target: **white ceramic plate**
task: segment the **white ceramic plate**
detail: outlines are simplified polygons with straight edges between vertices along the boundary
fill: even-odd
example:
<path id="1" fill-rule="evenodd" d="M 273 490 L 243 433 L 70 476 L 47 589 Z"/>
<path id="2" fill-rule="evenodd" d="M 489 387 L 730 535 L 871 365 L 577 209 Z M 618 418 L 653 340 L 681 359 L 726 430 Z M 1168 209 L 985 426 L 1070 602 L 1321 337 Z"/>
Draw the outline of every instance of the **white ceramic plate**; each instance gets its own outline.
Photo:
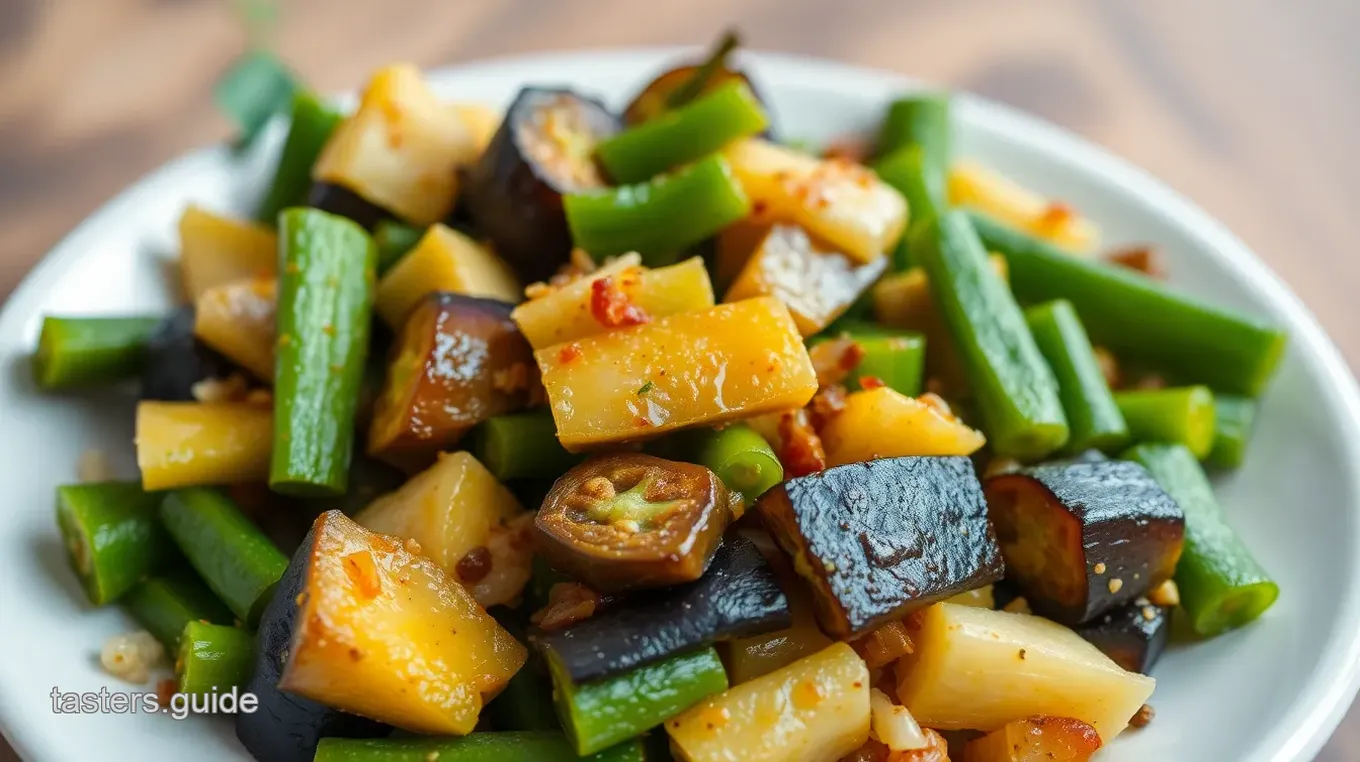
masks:
<path id="1" fill-rule="evenodd" d="M 1221 303 L 1269 315 L 1291 331 L 1290 351 L 1265 401 L 1248 464 L 1217 487 L 1234 523 L 1283 588 L 1279 603 L 1253 627 L 1201 644 L 1174 648 L 1157 666 L 1156 719 L 1150 729 L 1121 736 L 1101 757 L 1104 762 L 1240 761 L 1257 762 L 1312 759 L 1355 694 L 1360 653 L 1360 469 L 1360 396 L 1340 355 L 1296 297 L 1230 233 L 1196 207 L 1145 174 L 1066 132 L 998 105 L 966 96 L 957 106 L 958 153 L 979 158 L 1036 188 L 1073 201 L 1102 225 L 1107 242 L 1153 241 L 1167 249 L 1177 285 Z M 27 759 L 233 760 L 247 758 L 223 718 L 55 714 L 51 691 L 130 690 L 98 670 L 97 653 L 105 638 L 132 626 L 116 608 L 90 610 L 65 562 L 53 517 L 53 488 L 72 479 L 75 460 L 85 447 L 101 447 L 112 453 L 123 474 L 133 476 L 131 397 L 56 398 L 34 392 L 27 363 L 43 313 L 90 314 L 163 311 L 172 300 L 167 264 L 176 252 L 175 221 L 187 202 L 248 216 L 268 175 L 269 149 L 243 160 L 215 147 L 183 157 L 135 184 L 88 219 L 53 251 L 13 296 L 0 317 L 0 581 L 0 720 L 6 735 Z M 900 77 L 826 62 L 770 55 L 754 57 L 754 70 L 785 134 L 820 140 L 875 126 L 888 97 L 913 85 Z M 504 105 L 523 83 L 576 85 L 622 105 L 642 80 L 679 51 L 650 50 L 547 56 L 465 66 L 432 75 L 445 97 Z"/>

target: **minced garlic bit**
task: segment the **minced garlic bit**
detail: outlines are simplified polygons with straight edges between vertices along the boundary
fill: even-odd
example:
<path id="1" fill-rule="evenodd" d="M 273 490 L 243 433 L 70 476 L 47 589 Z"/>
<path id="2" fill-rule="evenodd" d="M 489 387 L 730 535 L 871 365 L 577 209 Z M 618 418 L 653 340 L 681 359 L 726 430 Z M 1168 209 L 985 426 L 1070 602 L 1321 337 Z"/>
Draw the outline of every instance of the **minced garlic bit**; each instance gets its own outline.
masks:
<path id="1" fill-rule="evenodd" d="M 1108 584 L 1108 589 L 1111 594 L 1116 594 L 1123 588 L 1123 582 L 1121 578 L 1112 578 Z"/>
<path id="2" fill-rule="evenodd" d="M 1006 604 L 1002 610 L 1011 613 L 1028 614 L 1032 613 L 1027 600 L 1022 596 L 1018 596 Z"/>
<path id="3" fill-rule="evenodd" d="M 249 384 L 243 376 L 236 372 L 223 379 L 208 378 L 199 381 L 192 385 L 191 393 L 196 401 L 208 403 L 230 402 L 244 400 L 249 392 Z"/>
<path id="4" fill-rule="evenodd" d="M 80 454 L 76 466 L 76 473 L 78 481 L 82 483 L 94 483 L 108 481 L 114 478 L 114 472 L 106 451 L 99 449 L 87 449 Z"/>
<path id="5" fill-rule="evenodd" d="M 145 684 L 149 679 L 152 670 L 162 665 L 165 658 L 165 650 L 161 643 L 148 631 L 143 630 L 132 633 L 117 635 L 105 643 L 100 655 L 100 663 L 105 670 L 112 675 L 130 683 Z"/>
<path id="6" fill-rule="evenodd" d="M 1164 582 L 1149 592 L 1149 598 L 1150 602 L 1158 606 L 1167 607 L 1173 607 L 1180 604 L 1180 596 L 1178 587 L 1174 580 L 1169 579 Z"/>
<path id="7" fill-rule="evenodd" d="M 1094 565 L 1093 570 L 1095 574 L 1100 575 L 1105 573 L 1107 567 L 1105 563 L 1099 562 Z"/>

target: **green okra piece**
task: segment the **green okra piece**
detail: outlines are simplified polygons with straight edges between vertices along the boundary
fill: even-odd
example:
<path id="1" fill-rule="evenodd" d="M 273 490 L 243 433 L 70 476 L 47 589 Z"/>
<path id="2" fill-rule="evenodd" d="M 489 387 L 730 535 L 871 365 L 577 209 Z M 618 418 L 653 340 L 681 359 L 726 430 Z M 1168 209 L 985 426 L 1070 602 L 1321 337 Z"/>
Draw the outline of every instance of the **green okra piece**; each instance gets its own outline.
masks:
<path id="1" fill-rule="evenodd" d="M 138 482 L 106 482 L 59 486 L 56 491 L 57 521 L 71 565 L 79 578 L 91 603 L 97 606 L 115 601 L 132 589 L 148 575 L 174 563 L 178 556 L 174 543 L 161 526 L 157 514 L 160 495 L 144 492 Z"/>
<path id="2" fill-rule="evenodd" d="M 177 650 L 186 625 L 190 622 L 205 622 L 213 624 L 232 624 L 233 614 L 191 569 L 181 569 L 162 575 L 150 577 L 133 588 L 119 602 L 128 613 L 171 651 Z"/>
<path id="3" fill-rule="evenodd" d="M 1127 446 L 1130 436 L 1129 429 L 1109 387 L 1080 320 L 1069 301 L 1056 300 L 1028 309 L 1025 314 L 1032 335 L 1058 381 L 1059 391 L 1070 432 L 1066 450 L 1076 454 L 1092 449 L 1108 452 Z"/>
<path id="4" fill-rule="evenodd" d="M 1175 443 L 1184 444 L 1198 459 L 1207 456 L 1214 442 L 1215 424 L 1214 394 L 1205 385 L 1161 389 L 1120 391 L 1113 396 L 1127 424 L 1132 440 L 1136 442 Z"/>
<path id="5" fill-rule="evenodd" d="M 251 676 L 255 653 L 255 633 L 233 626 L 191 621 L 186 624 L 180 639 L 176 661 L 179 692 L 192 695 L 209 695 L 244 686 Z"/>
<path id="6" fill-rule="evenodd" d="M 40 389 L 51 391 L 105 385 L 135 377 L 140 373 L 150 338 L 160 323 L 160 318 L 136 316 L 128 317 L 68 317 L 46 316 L 43 320 L 37 348 L 31 360 L 34 381 Z"/>
<path id="7" fill-rule="evenodd" d="M 316 95 L 305 90 L 293 93 L 291 104 L 291 117 L 288 135 L 282 148 L 272 181 L 256 216 L 258 221 L 273 226 L 277 223 L 279 213 L 286 208 L 305 204 L 312 185 L 312 169 L 323 148 L 335 129 L 343 119 L 343 114 L 332 108 Z"/>

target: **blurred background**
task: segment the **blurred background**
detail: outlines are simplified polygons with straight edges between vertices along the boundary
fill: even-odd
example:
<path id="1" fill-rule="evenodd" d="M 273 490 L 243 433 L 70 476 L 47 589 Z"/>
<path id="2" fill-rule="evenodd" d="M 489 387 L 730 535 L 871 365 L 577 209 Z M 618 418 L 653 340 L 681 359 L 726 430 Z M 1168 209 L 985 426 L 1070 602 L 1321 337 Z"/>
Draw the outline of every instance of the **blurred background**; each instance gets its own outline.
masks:
<path id="1" fill-rule="evenodd" d="M 1353 182 L 1360 174 L 1360 46 L 1360 4 L 1350 0 L 1025 0 L 690 0 L 683 2 L 620 0 L 0 0 L 0 301 L 71 227 L 134 179 L 190 148 L 226 138 L 233 130 L 211 103 L 212 86 L 255 35 L 317 90 L 355 88 L 372 68 L 396 59 L 433 67 L 483 58 L 553 50 L 668 44 L 706 45 L 730 24 L 740 27 L 748 47 L 821 56 L 887 69 L 1004 101 L 1065 126 L 1139 164 L 1197 202 L 1243 238 L 1310 306 L 1355 368 L 1360 361 L 1360 310 L 1353 289 L 1360 284 L 1360 219 Z M 1354 710 L 1319 761 L 1360 760 L 1360 712 Z M 0 762 L 14 756 L 0 741 Z"/>

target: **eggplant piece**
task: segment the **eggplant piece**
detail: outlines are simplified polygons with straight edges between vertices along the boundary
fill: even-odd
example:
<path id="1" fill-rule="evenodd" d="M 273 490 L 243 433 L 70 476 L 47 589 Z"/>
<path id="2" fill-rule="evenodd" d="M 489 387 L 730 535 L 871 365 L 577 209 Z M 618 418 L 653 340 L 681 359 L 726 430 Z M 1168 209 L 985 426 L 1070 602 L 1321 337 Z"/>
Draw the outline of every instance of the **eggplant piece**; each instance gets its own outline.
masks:
<path id="1" fill-rule="evenodd" d="M 742 80 L 770 115 L 769 103 L 749 76 L 740 69 L 729 66 L 727 58 L 740 43 L 735 33 L 728 32 L 719 42 L 715 50 L 702 62 L 669 69 L 656 76 L 634 97 L 623 113 L 624 125 L 631 126 L 651 120 L 676 107 L 672 102 L 678 91 L 685 87 L 688 101 L 734 80 Z M 773 121 L 761 135 L 773 140 L 774 125 Z M 696 75 L 704 80 L 696 89 L 694 82 Z"/>
<path id="2" fill-rule="evenodd" d="M 406 469 L 420 470 L 431 463 L 438 452 L 451 448 L 480 421 L 527 407 L 539 380 L 532 349 L 510 317 L 513 305 L 493 300 L 443 292 L 430 293 L 413 309 L 392 348 L 384 390 L 376 401 L 368 439 L 368 453 Z"/>
<path id="3" fill-rule="evenodd" d="M 780 586 L 774 570 L 752 541 L 738 534 L 726 535 L 705 574 L 699 580 L 650 595 L 629 599 L 571 627 L 533 638 L 534 645 L 558 662 L 575 683 L 589 682 L 618 674 L 723 640 L 784 629 L 793 625 L 789 601 Z"/>
<path id="4" fill-rule="evenodd" d="M 251 678 L 244 689 L 258 698 L 258 711 L 236 714 L 235 728 L 238 739 L 258 762 L 311 762 L 321 737 L 372 738 L 386 736 L 392 728 L 383 723 L 341 711 L 312 700 L 281 690 L 279 684 L 301 608 L 299 604 L 307 589 L 308 568 L 319 525 L 314 524 L 288 565 L 261 617 L 256 637 L 255 660 Z"/>
<path id="5" fill-rule="evenodd" d="M 1133 603 L 1109 612 L 1076 629 L 1077 634 L 1095 646 L 1118 665 L 1128 671 L 1147 675 L 1163 653 L 1170 638 L 1172 609 L 1151 604 L 1143 598 Z"/>
<path id="6" fill-rule="evenodd" d="M 322 181 L 314 181 L 308 196 L 307 206 L 350 219 L 371 233 L 379 222 L 396 218 L 391 212 L 377 205 L 344 186 Z"/>
<path id="7" fill-rule="evenodd" d="M 763 494 L 756 506 L 771 535 L 793 560 L 796 571 L 810 583 L 821 627 L 834 637 L 849 639 L 936 602 L 998 581 L 1005 569 L 980 486 L 969 458 L 960 456 L 907 456 L 847 464 L 788 480 Z"/>
<path id="8" fill-rule="evenodd" d="M 193 387 L 199 382 L 210 379 L 223 379 L 240 369 L 223 356 L 210 349 L 195 337 L 195 312 L 192 305 L 179 308 L 165 318 L 149 338 L 141 378 L 141 399 L 159 401 L 194 401 Z"/>
<path id="9" fill-rule="evenodd" d="M 567 89 L 528 88 L 521 90 L 506 112 L 506 117 L 479 161 L 468 171 L 464 199 L 468 215 L 490 240 L 495 251 L 510 265 L 523 284 L 547 280 L 570 258 L 572 240 L 562 203 L 562 195 L 600 188 L 606 185 L 592 157 L 596 143 L 618 132 L 618 121 L 602 103 Z"/>
<path id="10" fill-rule="evenodd" d="M 1184 534 L 1184 515 L 1180 507 L 1141 465 L 1127 461 L 1068 461 L 1035 467 L 990 478 L 986 487 L 987 500 L 1010 578 L 1014 580 L 1034 612 L 1069 626 L 1081 624 L 1144 595 L 1173 575 L 1181 553 Z"/>

